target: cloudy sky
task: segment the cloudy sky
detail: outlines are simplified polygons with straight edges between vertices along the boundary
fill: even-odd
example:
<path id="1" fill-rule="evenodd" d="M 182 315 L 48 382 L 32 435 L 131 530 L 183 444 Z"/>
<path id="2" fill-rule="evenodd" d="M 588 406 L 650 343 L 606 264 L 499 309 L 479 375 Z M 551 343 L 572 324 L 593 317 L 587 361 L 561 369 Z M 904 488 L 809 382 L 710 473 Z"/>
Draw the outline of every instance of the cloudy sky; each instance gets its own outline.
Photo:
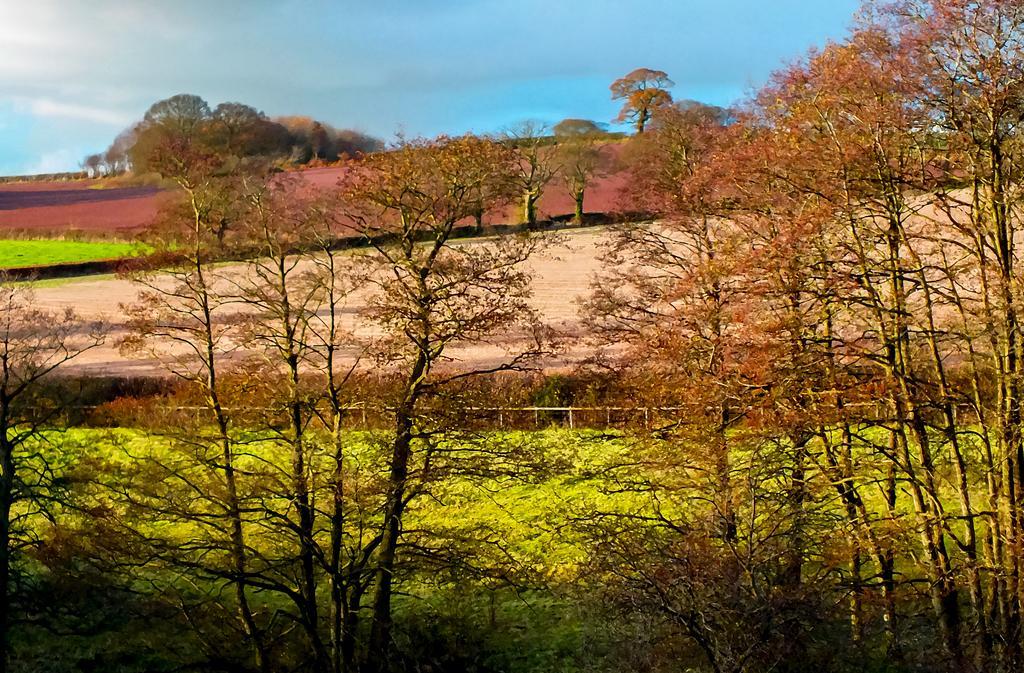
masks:
<path id="1" fill-rule="evenodd" d="M 844 33 L 860 0 L 390 0 L 0 0 L 0 175 L 73 170 L 85 154 L 103 149 L 117 132 L 139 118 L 151 102 L 181 92 L 198 93 L 213 104 L 229 100 L 249 103 L 270 115 L 303 114 L 382 136 L 495 131 L 525 117 L 553 121 L 572 116 L 608 121 L 617 111 L 607 92 L 610 81 L 636 67 L 664 69 L 676 81 L 674 95 L 723 105 L 740 98 L 785 62 Z"/>

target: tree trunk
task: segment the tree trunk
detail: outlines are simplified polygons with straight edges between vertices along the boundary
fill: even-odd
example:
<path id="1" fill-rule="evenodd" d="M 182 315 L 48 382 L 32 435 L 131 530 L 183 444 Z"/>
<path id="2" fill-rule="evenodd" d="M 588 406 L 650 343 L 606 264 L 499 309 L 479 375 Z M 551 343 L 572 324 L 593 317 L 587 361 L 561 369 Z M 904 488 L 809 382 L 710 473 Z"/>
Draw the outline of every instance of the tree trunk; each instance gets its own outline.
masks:
<path id="1" fill-rule="evenodd" d="M 780 583 L 783 587 L 796 588 L 801 585 L 803 574 L 803 563 L 805 554 L 804 523 L 805 514 L 804 510 L 807 497 L 806 468 L 806 445 L 810 440 L 810 436 L 793 438 L 794 450 L 794 458 L 793 469 L 788 489 L 788 497 L 791 521 L 788 544 Z"/>
<path id="2" fill-rule="evenodd" d="M 343 452 L 341 441 L 341 432 L 342 416 L 338 409 L 334 413 L 332 433 L 334 452 L 333 494 L 333 499 L 330 526 L 329 566 L 331 603 L 331 642 L 332 666 L 334 673 L 341 673 L 348 669 L 343 646 L 346 629 L 346 613 L 345 586 L 341 578 L 344 517 L 343 482 L 344 475 Z"/>
<path id="3" fill-rule="evenodd" d="M 192 204 L 195 217 L 195 247 L 192 262 L 198 282 L 197 297 L 200 303 L 200 317 L 204 332 L 202 346 L 205 352 L 207 407 L 212 414 L 217 426 L 221 453 L 223 474 L 227 498 L 226 509 L 230 524 L 230 542 L 229 553 L 234 573 L 233 587 L 238 605 L 239 618 L 244 632 L 250 643 L 257 666 L 261 673 L 269 673 L 269 663 L 264 643 L 249 603 L 246 589 L 247 583 L 247 554 L 234 460 L 233 441 L 230 435 L 230 422 L 220 401 L 216 347 L 214 335 L 213 310 L 211 306 L 209 288 L 204 273 L 205 263 L 201 247 L 202 227 L 200 211 L 192 195 Z"/>
<path id="4" fill-rule="evenodd" d="M 902 644 L 897 621 L 898 615 L 895 602 L 896 577 L 895 570 L 895 552 L 891 543 L 887 543 L 886 547 L 880 558 L 880 573 L 884 604 L 884 610 L 883 617 L 886 623 L 886 631 L 888 636 L 887 655 L 894 661 L 899 662 L 902 658 Z M 889 520 L 894 521 L 897 516 L 896 509 L 898 491 L 897 486 L 896 467 L 894 463 L 890 463 L 887 472 L 884 491 L 886 510 Z M 895 455 L 896 445 L 895 433 L 891 436 L 890 455 Z"/>
<path id="5" fill-rule="evenodd" d="M 298 397 L 298 365 L 293 361 L 292 398 L 290 409 L 293 436 L 292 441 L 292 466 L 293 496 L 298 517 L 299 557 L 301 573 L 299 592 L 301 599 L 300 611 L 314 657 L 314 672 L 327 673 L 329 658 L 320 633 L 319 620 L 319 608 L 317 600 L 316 553 L 314 546 L 314 512 L 311 502 L 305 452 L 302 409 Z"/>
<path id="6" fill-rule="evenodd" d="M 391 607 L 397 546 L 400 534 L 412 440 L 412 418 L 408 410 L 404 409 L 398 412 L 396 437 L 393 447 L 392 462 L 389 477 L 389 492 L 384 517 L 384 533 L 378 557 L 376 588 L 372 610 L 372 621 L 369 645 L 370 671 L 382 672 L 387 670 L 388 654 L 390 648 L 392 620 Z"/>
<path id="7" fill-rule="evenodd" d="M 646 127 L 651 115 L 650 110 L 646 108 L 641 108 L 637 113 L 636 131 L 638 135 L 642 135 L 645 131 Z"/>
<path id="8" fill-rule="evenodd" d="M 14 479 L 13 447 L 8 439 L 7 410 L 3 409 L 4 422 L 0 424 L 0 431 L 3 435 L 0 439 L 0 509 L 0 673 L 6 673 L 9 667 L 10 636 L 9 638 L 11 601 L 10 592 L 11 542 L 11 515 Z"/>
<path id="9" fill-rule="evenodd" d="M 384 513 L 383 534 L 378 556 L 375 592 L 372 609 L 372 620 L 368 654 L 371 671 L 382 672 L 387 669 L 391 637 L 392 618 L 391 609 L 395 564 L 405 503 L 409 466 L 411 461 L 415 411 L 422 379 L 428 368 L 427 355 L 421 350 L 410 372 L 405 399 L 396 411 L 396 428 L 389 473 L 388 492 Z"/>
<path id="10" fill-rule="evenodd" d="M 537 222 L 537 203 L 539 199 L 539 194 L 534 190 L 527 190 L 524 195 L 524 205 L 523 218 L 525 223 L 531 228 L 535 226 Z"/>
<path id="11" fill-rule="evenodd" d="M 224 461 L 224 472 L 228 498 L 229 515 L 231 524 L 231 557 L 236 578 L 233 583 L 238 607 L 239 617 L 246 635 L 250 642 L 258 669 L 263 673 L 270 673 L 269 663 L 263 641 L 248 600 L 246 589 L 246 579 L 247 571 L 246 552 L 234 465 L 233 452 L 228 438 L 222 434 L 222 457 Z M 226 431 L 226 427 L 222 425 L 222 431 Z"/>

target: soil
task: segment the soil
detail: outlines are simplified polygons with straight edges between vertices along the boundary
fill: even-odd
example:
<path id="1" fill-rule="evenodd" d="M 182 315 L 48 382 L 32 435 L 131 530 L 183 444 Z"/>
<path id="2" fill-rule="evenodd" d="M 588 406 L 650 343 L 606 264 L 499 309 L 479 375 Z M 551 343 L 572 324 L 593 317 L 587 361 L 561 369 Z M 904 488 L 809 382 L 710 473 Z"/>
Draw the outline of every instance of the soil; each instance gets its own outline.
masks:
<path id="1" fill-rule="evenodd" d="M 546 369 L 559 369 L 586 357 L 589 353 L 580 314 L 580 300 L 587 295 L 596 273 L 600 270 L 602 244 L 608 240 L 608 229 L 594 227 L 560 233 L 544 254 L 527 262 L 534 279 L 531 304 L 543 322 L 555 330 L 563 346 L 541 363 Z M 140 289 L 127 279 L 106 276 L 44 284 L 35 290 L 36 305 L 57 311 L 72 307 L 79 317 L 91 321 L 102 321 L 111 330 L 105 344 L 86 353 L 65 369 L 67 374 L 121 376 L 161 375 L 169 373 L 167 367 L 182 351 L 166 350 L 143 356 L 132 356 L 120 352 L 120 343 L 126 333 L 122 306 L 134 303 Z M 527 334 L 505 334 L 488 342 L 453 348 L 450 352 L 455 367 L 491 366 L 505 360 L 506 354 L 526 347 Z M 243 264 L 235 264 L 217 268 L 223 283 L 235 283 L 248 272 Z M 365 336 L 373 335 L 374 329 L 353 317 L 349 328 Z M 348 315 L 355 316 L 365 304 L 365 297 L 356 296 L 348 310 Z"/>

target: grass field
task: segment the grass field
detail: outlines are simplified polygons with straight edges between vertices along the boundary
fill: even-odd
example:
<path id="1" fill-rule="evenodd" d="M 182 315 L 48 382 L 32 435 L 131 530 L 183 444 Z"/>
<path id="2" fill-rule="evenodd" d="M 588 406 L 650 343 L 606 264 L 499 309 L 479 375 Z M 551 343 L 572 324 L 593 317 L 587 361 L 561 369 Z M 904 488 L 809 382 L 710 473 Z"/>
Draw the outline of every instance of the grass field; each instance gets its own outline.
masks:
<path id="1" fill-rule="evenodd" d="M 606 432 L 552 428 L 534 431 L 496 431 L 452 440 L 460 452 L 484 451 L 527 457 L 545 469 L 528 469 L 518 476 L 456 477 L 431 489 L 432 497 L 417 498 L 406 508 L 410 531 L 431 531 L 427 538 L 468 539 L 487 531 L 502 542 L 507 555 L 498 560 L 481 550 L 480 564 L 508 562 L 511 558 L 523 567 L 530 567 L 550 578 L 572 576 L 581 560 L 582 546 L 566 525 L 572 514 L 595 508 L 605 511 L 644 511 L 651 502 L 642 493 L 609 493 L 607 477 L 600 475 L 601 467 L 627 462 L 633 442 L 625 436 Z M 41 449 L 56 474 L 71 474 L 83 463 L 102 464 L 101 474 L 119 474 L 136 469 L 142 457 L 164 463 L 187 459 L 194 447 L 180 438 L 161 437 L 133 429 L 74 428 L 49 435 Z M 389 435 L 376 431 L 353 431 L 346 440 L 346 454 L 365 471 L 361 479 L 385 472 Z M 273 463 L 284 469 L 280 442 L 241 432 L 246 449 L 238 464 L 253 476 Z M 262 542 L 253 543 L 265 553 L 273 554 L 269 539 L 264 540 L 269 546 L 262 550 Z M 281 511 L 287 510 L 288 502 L 277 503 Z M 376 512 L 367 516 L 375 521 Z"/>
<path id="2" fill-rule="evenodd" d="M 657 540 L 665 531 L 656 521 L 688 523 L 702 520 L 682 513 L 699 500 L 687 501 L 689 477 L 645 453 L 659 447 L 647 438 L 624 433 L 551 428 L 537 431 L 497 431 L 451 435 L 437 445 L 470 469 L 437 482 L 407 506 L 403 528 L 409 566 L 404 570 L 394 602 L 397 644 L 407 658 L 447 662 L 450 668 L 417 669 L 531 673 L 580 673 L 622 670 L 633 642 L 643 645 L 659 633 L 650 621 L 617 614 L 611 627 L 603 608 L 601 568 L 593 565 L 594 552 L 602 553 L 587 528 L 594 524 L 618 526 L 617 514 L 641 528 L 647 520 Z M 165 436 L 142 429 L 77 427 L 48 433 L 32 444 L 27 473 L 51 472 L 74 508 L 57 512 L 58 527 L 23 503 L 16 509 L 58 555 L 92 549 L 123 524 L 164 549 L 192 549 L 203 556 L 207 539 L 222 545 L 221 535 L 175 512 L 205 513 L 205 494 L 217 494 L 221 478 L 197 459 L 197 428 L 173 430 Z M 291 505 L 275 475 L 287 473 L 289 457 L 278 434 L 237 429 L 240 486 L 252 507 L 245 516 L 249 548 L 257 559 L 287 558 L 294 551 L 280 540 L 282 523 L 264 512 L 288 512 Z M 27 631 L 18 636 L 22 659 L 46 661 L 48 666 L 30 670 L 74 670 L 102 641 L 107 658 L 116 662 L 170 633 L 185 645 L 182 656 L 159 648 L 149 665 L 97 668 L 93 670 L 185 670 L 176 656 L 187 662 L 190 633 L 172 620 L 142 626 L 130 620 L 112 624 L 102 639 L 65 642 Z M 387 469 L 389 433 L 353 430 L 343 438 L 347 465 L 346 548 L 357 549 L 381 524 L 379 478 Z M 161 591 L 179 581 L 174 567 L 134 558 L 113 575 L 97 574 L 100 588 L 125 585 L 159 605 Z M 324 497 L 331 475 L 329 438 L 312 432 L 314 492 Z M 251 602 L 262 615 L 293 610 L 287 599 L 273 592 L 252 591 Z M 825 495 L 808 513 L 834 525 L 840 516 L 837 502 Z M 775 479 L 779 471 L 738 447 L 736 457 L 754 463 L 755 479 Z M 223 587 L 206 578 L 188 586 L 184 596 L 215 596 Z M 808 569 L 818 569 L 845 549 L 839 534 L 836 547 L 806 561 Z M 649 482 L 669 488 L 655 499 L 643 490 Z M 131 550 L 149 560 L 147 543 Z M 827 670 L 898 670 L 870 666 Z M 894 528 L 893 540 L 902 545 L 906 539 Z M 319 544 L 326 545 L 326 530 L 319 529 Z M 685 667 L 641 670 L 691 670 Z M 744 508 L 740 518 L 756 514 Z M 100 513 L 99 526 L 89 513 Z M 58 669 L 55 657 L 66 657 Z"/>
<path id="3" fill-rule="evenodd" d="M 625 460 L 631 444 L 627 437 L 607 433 L 551 429 L 532 432 L 493 432 L 453 439 L 461 449 L 483 441 L 484 448 L 531 456 L 540 469 L 515 477 L 456 477 L 409 503 L 404 536 L 415 548 L 437 548 L 443 558 L 450 545 L 474 551 L 473 570 L 457 577 L 426 564 L 422 570 L 405 574 L 394 602 L 403 651 L 469 653 L 476 666 L 442 670 L 582 673 L 576 662 L 595 657 L 595 648 L 609 640 L 600 624 L 579 605 L 570 588 L 586 558 L 585 546 L 568 524 L 573 514 L 596 506 L 603 510 L 643 511 L 648 499 L 633 493 L 607 493 L 604 477 L 590 474 L 596 467 Z M 103 528 L 82 511 L 118 512 L 122 522 L 172 545 L 185 547 L 211 533 L 180 520 L 130 507 L 115 494 L 130 483 L 135 498 L 157 483 L 177 494 L 192 497 L 186 485 L 173 479 L 161 479 L 163 465 L 186 470 L 204 492 L 218 484 L 216 475 L 207 482 L 203 468 L 195 468 L 192 434 L 163 437 L 133 428 L 74 428 L 46 433 L 33 447 L 62 484 L 73 485 L 68 494 L 77 509 L 60 512 L 61 531 L 38 514 L 29 518 L 53 550 L 72 539 L 87 546 L 104 540 Z M 47 662 L 37 670 L 72 670 L 103 641 L 104 657 L 120 662 L 143 644 L 166 637 L 171 627 L 162 622 L 140 627 L 126 622 L 125 627 L 111 623 L 109 635 L 62 644 L 47 634 L 23 633 L 17 642 L 21 658 Z M 387 432 L 353 431 L 345 441 L 353 472 L 371 492 L 389 451 Z M 246 448 L 237 456 L 244 469 L 243 490 L 276 487 L 257 473 L 271 462 L 286 470 L 288 457 L 274 437 L 238 432 Z M 133 568 L 128 575 L 102 578 L 115 583 L 139 581 L 132 587 L 143 595 L 176 582 L 174 571 L 156 561 Z M 381 523 L 374 494 L 363 504 L 357 486 L 350 482 L 349 543 Z M 254 513 L 245 523 L 253 552 L 271 558 L 290 552 L 277 541 L 282 529 L 269 530 L 269 521 Z M 292 609 L 288 601 L 275 593 L 254 591 L 250 600 L 265 614 Z M 146 669 L 126 664 L 123 670 L 181 671 L 180 662 L 159 651 Z M 472 579 L 477 571 L 489 577 L 515 578 L 521 588 Z M 272 495 L 261 504 L 277 512 L 288 512 L 289 503 Z M 172 632 L 185 642 L 188 633 Z M 327 463 L 313 461 L 326 471 Z"/>
<path id="4" fill-rule="evenodd" d="M 29 267 L 125 258 L 140 254 L 142 250 L 137 244 L 120 242 L 103 242 L 73 241 L 50 239 L 28 240 L 9 240 L 0 240 L 0 268 Z"/>

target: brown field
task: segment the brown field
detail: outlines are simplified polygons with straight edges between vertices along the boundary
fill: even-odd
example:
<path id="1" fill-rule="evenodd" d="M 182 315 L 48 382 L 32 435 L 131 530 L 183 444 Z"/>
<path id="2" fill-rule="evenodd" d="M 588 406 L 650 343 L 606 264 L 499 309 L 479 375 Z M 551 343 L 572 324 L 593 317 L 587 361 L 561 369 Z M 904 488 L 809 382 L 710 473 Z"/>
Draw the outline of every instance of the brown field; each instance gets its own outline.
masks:
<path id="1" fill-rule="evenodd" d="M 587 228 L 562 233 L 545 254 L 532 260 L 528 265 L 534 277 L 532 305 L 543 320 L 557 331 L 567 346 L 541 363 L 548 369 L 562 368 L 588 355 L 586 343 L 581 338 L 579 300 L 586 295 L 596 272 L 601 268 L 600 254 L 603 241 L 607 240 L 608 232 L 605 228 Z M 119 343 L 125 334 L 122 305 L 133 303 L 139 288 L 126 279 L 110 277 L 94 277 L 41 285 L 35 290 L 37 306 L 59 310 L 73 307 L 81 317 L 105 323 L 111 332 L 104 345 L 85 354 L 66 370 L 68 374 L 82 375 L 143 376 L 165 374 L 167 370 L 159 358 L 128 356 L 119 352 Z M 525 343 L 525 334 L 511 334 L 488 344 L 451 350 L 455 366 L 477 366 L 496 363 L 503 360 L 504 353 L 517 349 Z M 245 265 L 235 264 L 217 268 L 220 276 L 237 280 L 245 271 Z M 349 310 L 355 314 L 361 307 L 357 296 Z M 173 360 L 176 352 L 170 351 L 162 353 L 165 362 Z M 366 335 L 368 331 L 353 323 L 352 328 Z M 467 240 L 462 245 L 473 245 Z"/>
<path id="2" fill-rule="evenodd" d="M 152 221 L 169 194 L 152 187 L 104 187 L 101 181 L 83 180 L 0 184 L 0 237 L 13 235 L 46 236 L 80 232 L 87 235 L 130 237 Z M 73 308 L 83 319 L 103 321 L 111 331 L 106 343 L 77 360 L 66 373 L 100 375 L 156 375 L 167 372 L 164 363 L 174 358 L 174 352 L 164 353 L 162 359 L 122 355 L 118 346 L 125 335 L 122 305 L 133 303 L 139 289 L 128 280 L 107 276 L 46 283 L 35 289 L 38 306 L 53 309 Z M 534 277 L 533 305 L 542 318 L 563 337 L 580 336 L 579 299 L 586 294 L 599 265 L 600 243 L 608 237 L 606 229 L 592 228 L 565 232 L 547 254 L 529 263 Z M 610 213 L 618 210 L 619 195 L 626 178 L 621 174 L 614 174 L 597 180 L 586 196 L 586 210 L 591 213 Z M 485 364 L 501 361 L 503 352 L 521 347 L 525 335 L 506 335 L 503 341 L 454 351 L 455 365 Z M 574 204 L 564 186 L 555 181 L 549 185 L 540 203 L 540 216 L 545 219 L 572 214 Z M 331 167 L 302 170 L 298 175 L 318 189 L 328 189 L 337 183 L 343 168 Z M 567 365 L 586 355 L 586 347 L 579 338 L 563 340 L 573 347 L 547 359 L 543 365 L 552 369 Z M 487 215 L 487 224 L 499 224 L 518 221 L 518 210 L 512 205 L 506 211 Z M 218 269 L 226 277 L 238 278 L 245 268 L 241 263 Z M 358 312 L 358 298 L 351 311 Z"/>
<path id="3" fill-rule="evenodd" d="M 169 194 L 154 187 L 105 187 L 102 180 L 78 180 L 74 181 L 47 181 L 0 184 L 0 236 L 11 235 L 54 236 L 77 232 L 93 236 L 111 236 L 129 238 L 152 221 Z M 586 211 L 594 213 L 610 213 L 618 210 L 619 193 L 625 182 L 624 174 L 617 173 L 597 180 L 586 196 Z M 573 213 L 573 202 L 563 185 L 556 181 L 549 185 L 539 204 L 540 215 L 543 220 Z M 344 169 L 339 167 L 305 169 L 297 173 L 315 187 L 327 189 L 336 185 Z M 488 218 L 490 224 L 517 222 L 518 212 L 514 207 L 503 212 L 491 214 Z M 618 154 L 619 148 L 614 146 L 608 152 Z"/>
<path id="4" fill-rule="evenodd" d="M 95 181 L 86 180 L 67 182 L 33 182 L 0 185 L 0 232 L 36 235 L 65 235 L 70 232 L 80 232 L 90 235 L 110 236 L 128 236 L 142 228 L 153 220 L 166 196 L 154 187 L 126 187 L 104 188 Z"/>

